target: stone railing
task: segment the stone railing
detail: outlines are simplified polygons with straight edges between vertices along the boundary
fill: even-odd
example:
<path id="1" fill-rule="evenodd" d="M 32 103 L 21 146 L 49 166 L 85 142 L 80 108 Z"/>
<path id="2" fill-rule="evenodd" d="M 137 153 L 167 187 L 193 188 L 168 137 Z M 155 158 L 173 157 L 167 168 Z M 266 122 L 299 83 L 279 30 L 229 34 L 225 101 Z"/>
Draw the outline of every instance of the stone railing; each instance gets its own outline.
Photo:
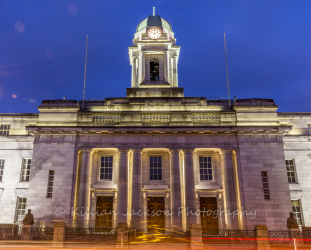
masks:
<path id="1" fill-rule="evenodd" d="M 94 115 L 92 118 L 93 123 L 119 123 L 121 120 L 121 115 L 119 114 L 103 114 L 99 115 L 95 115 L 97 116 Z"/>
<path id="2" fill-rule="evenodd" d="M 141 121 L 144 123 L 158 123 L 156 122 L 162 123 L 166 123 L 170 122 L 170 115 L 168 114 L 142 114 L 141 117 Z"/>
<path id="3" fill-rule="evenodd" d="M 219 113 L 207 113 L 203 114 L 192 114 L 191 117 L 193 122 L 220 122 L 220 120 L 221 118 Z"/>

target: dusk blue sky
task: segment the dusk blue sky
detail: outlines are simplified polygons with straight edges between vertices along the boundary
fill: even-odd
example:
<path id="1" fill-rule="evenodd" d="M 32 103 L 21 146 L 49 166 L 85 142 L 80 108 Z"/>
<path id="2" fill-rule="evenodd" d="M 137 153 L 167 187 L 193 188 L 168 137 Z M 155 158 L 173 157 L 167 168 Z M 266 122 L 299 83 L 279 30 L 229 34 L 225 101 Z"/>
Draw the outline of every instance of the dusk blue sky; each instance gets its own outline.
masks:
<path id="1" fill-rule="evenodd" d="M 82 100 L 84 73 L 86 35 L 89 34 L 89 42 L 86 91 L 86 98 L 122 97 L 126 96 L 126 90 L 131 84 L 131 68 L 128 55 L 128 47 L 132 45 L 132 40 L 138 23 L 152 13 L 152 7 L 156 6 L 156 13 L 170 22 L 181 50 L 179 61 L 179 86 L 185 88 L 185 96 L 216 97 L 227 97 L 225 58 L 223 33 L 226 32 L 227 42 L 229 76 L 231 99 L 235 94 L 238 99 L 251 98 L 273 98 L 282 112 L 311 111 L 311 0 L 238 0 L 234 1 L 216 0 L 87 0 L 0 0 L 0 113 L 38 112 L 37 108 L 42 100 L 66 98 L 76 100 Z"/>

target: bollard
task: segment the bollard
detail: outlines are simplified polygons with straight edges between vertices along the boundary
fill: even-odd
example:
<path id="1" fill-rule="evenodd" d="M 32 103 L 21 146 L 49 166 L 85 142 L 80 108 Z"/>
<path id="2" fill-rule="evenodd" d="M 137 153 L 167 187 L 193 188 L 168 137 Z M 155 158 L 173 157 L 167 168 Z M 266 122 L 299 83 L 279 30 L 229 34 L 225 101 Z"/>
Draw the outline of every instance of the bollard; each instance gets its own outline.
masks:
<path id="1" fill-rule="evenodd" d="M 57 222 L 54 224 L 53 241 L 56 242 L 64 242 L 66 238 L 66 231 L 67 227 L 66 222 Z"/>
<path id="2" fill-rule="evenodd" d="M 33 236 L 32 225 L 22 225 L 22 227 L 21 240 L 28 241 L 29 241 L 33 240 Z"/>
<path id="3" fill-rule="evenodd" d="M 190 229 L 191 248 L 192 249 L 203 249 L 202 232 L 202 226 L 199 224 L 191 224 Z"/>
<path id="4" fill-rule="evenodd" d="M 128 234 L 129 232 L 127 223 L 119 223 L 117 227 L 117 247 L 124 249 L 123 248 L 128 248 Z"/>
<path id="5" fill-rule="evenodd" d="M 255 225 L 255 229 L 254 227 L 255 233 L 257 248 L 257 250 L 271 250 L 269 239 L 269 235 L 268 230 L 266 225 Z"/>

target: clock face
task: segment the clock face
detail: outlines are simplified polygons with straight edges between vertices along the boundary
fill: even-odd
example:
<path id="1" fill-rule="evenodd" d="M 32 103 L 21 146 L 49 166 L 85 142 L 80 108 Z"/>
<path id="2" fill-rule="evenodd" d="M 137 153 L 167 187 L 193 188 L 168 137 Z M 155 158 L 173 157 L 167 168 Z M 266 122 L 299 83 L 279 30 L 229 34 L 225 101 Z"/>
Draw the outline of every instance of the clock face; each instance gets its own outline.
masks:
<path id="1" fill-rule="evenodd" d="M 161 30 L 159 28 L 155 27 L 151 27 L 148 31 L 148 34 L 149 38 L 154 39 L 158 39 L 162 34 Z"/>

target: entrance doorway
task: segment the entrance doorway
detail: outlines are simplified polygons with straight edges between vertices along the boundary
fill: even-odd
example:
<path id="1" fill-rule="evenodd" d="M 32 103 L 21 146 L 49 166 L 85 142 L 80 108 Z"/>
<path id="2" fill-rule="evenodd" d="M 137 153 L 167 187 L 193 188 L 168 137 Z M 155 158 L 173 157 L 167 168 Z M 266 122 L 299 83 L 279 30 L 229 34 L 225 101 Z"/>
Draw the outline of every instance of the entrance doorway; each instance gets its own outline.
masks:
<path id="1" fill-rule="evenodd" d="M 201 222 L 202 230 L 207 233 L 216 234 L 220 233 L 219 232 L 218 216 L 217 209 L 217 198 L 215 197 L 200 197 L 200 202 Z"/>
<path id="2" fill-rule="evenodd" d="M 106 197 L 108 196 L 97 196 L 96 205 L 96 219 L 95 223 L 96 227 L 106 227 L 110 228 L 113 227 L 113 198 L 112 196 Z"/>
<path id="3" fill-rule="evenodd" d="M 147 220 L 148 232 L 157 232 L 164 233 L 165 231 L 165 206 L 164 197 L 148 197 L 148 205 Z"/>

